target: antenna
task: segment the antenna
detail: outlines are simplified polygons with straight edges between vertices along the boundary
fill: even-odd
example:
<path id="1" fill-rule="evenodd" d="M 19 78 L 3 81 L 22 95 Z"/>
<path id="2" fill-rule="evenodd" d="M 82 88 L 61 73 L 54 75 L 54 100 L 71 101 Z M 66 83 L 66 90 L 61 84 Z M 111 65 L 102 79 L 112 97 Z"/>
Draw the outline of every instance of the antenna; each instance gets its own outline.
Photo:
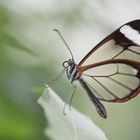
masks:
<path id="1" fill-rule="evenodd" d="M 66 42 L 62 35 L 58 29 L 54 29 L 52 30 L 56 31 L 59 36 L 64 43 L 68 49 L 71 55 L 72 59 L 74 59 L 72 52 L 70 48 Z"/>

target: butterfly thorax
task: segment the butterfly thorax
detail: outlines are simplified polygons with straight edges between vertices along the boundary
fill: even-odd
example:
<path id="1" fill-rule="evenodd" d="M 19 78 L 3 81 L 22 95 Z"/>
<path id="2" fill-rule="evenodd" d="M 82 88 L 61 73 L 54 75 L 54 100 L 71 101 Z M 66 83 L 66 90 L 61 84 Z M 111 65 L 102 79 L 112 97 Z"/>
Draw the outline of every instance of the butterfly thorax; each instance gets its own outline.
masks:
<path id="1" fill-rule="evenodd" d="M 66 72 L 68 78 L 71 82 L 72 83 L 76 80 L 78 80 L 79 79 L 81 75 L 77 65 L 73 59 L 69 59 L 69 60 L 64 62 L 63 65 L 66 69 L 67 74 Z M 66 64 L 65 63 L 67 63 L 67 67 Z"/>

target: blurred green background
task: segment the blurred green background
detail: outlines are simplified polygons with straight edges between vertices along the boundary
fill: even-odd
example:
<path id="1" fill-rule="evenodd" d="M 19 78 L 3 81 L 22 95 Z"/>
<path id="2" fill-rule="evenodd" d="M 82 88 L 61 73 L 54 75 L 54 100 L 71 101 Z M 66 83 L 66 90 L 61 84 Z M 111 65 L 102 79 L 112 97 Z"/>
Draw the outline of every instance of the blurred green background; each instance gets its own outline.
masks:
<path id="1" fill-rule="evenodd" d="M 56 77 L 58 73 L 62 70 L 62 62 L 70 57 L 68 50 L 66 48 L 55 32 L 51 31 L 54 27 L 60 29 L 73 52 L 75 58 L 77 63 L 90 49 L 107 35 L 126 22 L 136 19 L 140 17 L 140 8 L 139 10 L 140 0 L 129 0 L 129 4 L 127 0 L 118 1 L 92 0 L 78 0 L 76 1 L 54 0 L 2 0 L 0 2 L 0 140 L 45 140 L 49 139 L 44 136 L 44 128 L 47 123 L 46 119 L 44 117 L 43 111 L 37 103 L 37 100 L 44 89 L 44 84 Z M 73 106 L 82 112 L 90 116 L 93 120 L 105 133 L 109 140 L 140 140 L 140 96 L 124 104 L 118 104 L 104 103 L 108 111 L 108 119 L 104 120 L 100 118 L 86 94 L 81 88 L 78 88 L 77 93 L 73 101 Z M 64 75 L 62 78 L 53 88 L 65 101 L 69 97 L 72 91 L 72 87 Z"/>

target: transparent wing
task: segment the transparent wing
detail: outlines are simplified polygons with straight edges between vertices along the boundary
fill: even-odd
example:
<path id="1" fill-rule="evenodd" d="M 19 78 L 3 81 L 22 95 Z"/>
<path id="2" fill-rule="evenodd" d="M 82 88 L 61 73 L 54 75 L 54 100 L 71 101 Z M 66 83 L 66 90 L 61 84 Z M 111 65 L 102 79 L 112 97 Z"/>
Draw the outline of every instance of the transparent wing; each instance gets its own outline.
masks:
<path id="1" fill-rule="evenodd" d="M 139 35 L 140 29 L 140 20 L 135 20 L 124 25 L 119 28 L 107 37 L 98 44 L 84 57 L 78 65 L 82 67 L 83 66 L 88 65 L 93 63 L 97 63 L 103 61 L 111 59 L 128 59 L 136 61 L 139 60 L 140 62 L 140 33 Z M 133 29 L 134 27 L 136 29 Z M 132 26 L 133 28 L 131 28 Z"/>
<path id="2" fill-rule="evenodd" d="M 100 100 L 111 102 L 124 102 L 129 100 L 137 95 L 140 91 L 140 63 L 135 61 L 129 60 L 118 59 L 114 60 L 111 60 L 105 61 L 98 63 L 90 65 L 83 67 L 82 77 L 85 79 L 89 86 L 92 90 L 96 97 Z"/>

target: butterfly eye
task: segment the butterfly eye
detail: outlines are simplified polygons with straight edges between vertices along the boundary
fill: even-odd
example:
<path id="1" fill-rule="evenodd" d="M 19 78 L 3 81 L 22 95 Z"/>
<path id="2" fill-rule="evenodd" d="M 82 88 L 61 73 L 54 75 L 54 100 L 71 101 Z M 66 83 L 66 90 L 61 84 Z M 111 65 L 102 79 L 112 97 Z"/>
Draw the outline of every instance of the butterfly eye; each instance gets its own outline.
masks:
<path id="1" fill-rule="evenodd" d="M 66 68 L 70 67 L 69 66 L 69 62 L 68 61 L 64 61 L 63 63 L 63 67 Z"/>
<path id="2" fill-rule="evenodd" d="M 68 62 L 69 66 L 70 65 L 76 64 L 75 63 L 73 59 L 69 59 Z"/>

